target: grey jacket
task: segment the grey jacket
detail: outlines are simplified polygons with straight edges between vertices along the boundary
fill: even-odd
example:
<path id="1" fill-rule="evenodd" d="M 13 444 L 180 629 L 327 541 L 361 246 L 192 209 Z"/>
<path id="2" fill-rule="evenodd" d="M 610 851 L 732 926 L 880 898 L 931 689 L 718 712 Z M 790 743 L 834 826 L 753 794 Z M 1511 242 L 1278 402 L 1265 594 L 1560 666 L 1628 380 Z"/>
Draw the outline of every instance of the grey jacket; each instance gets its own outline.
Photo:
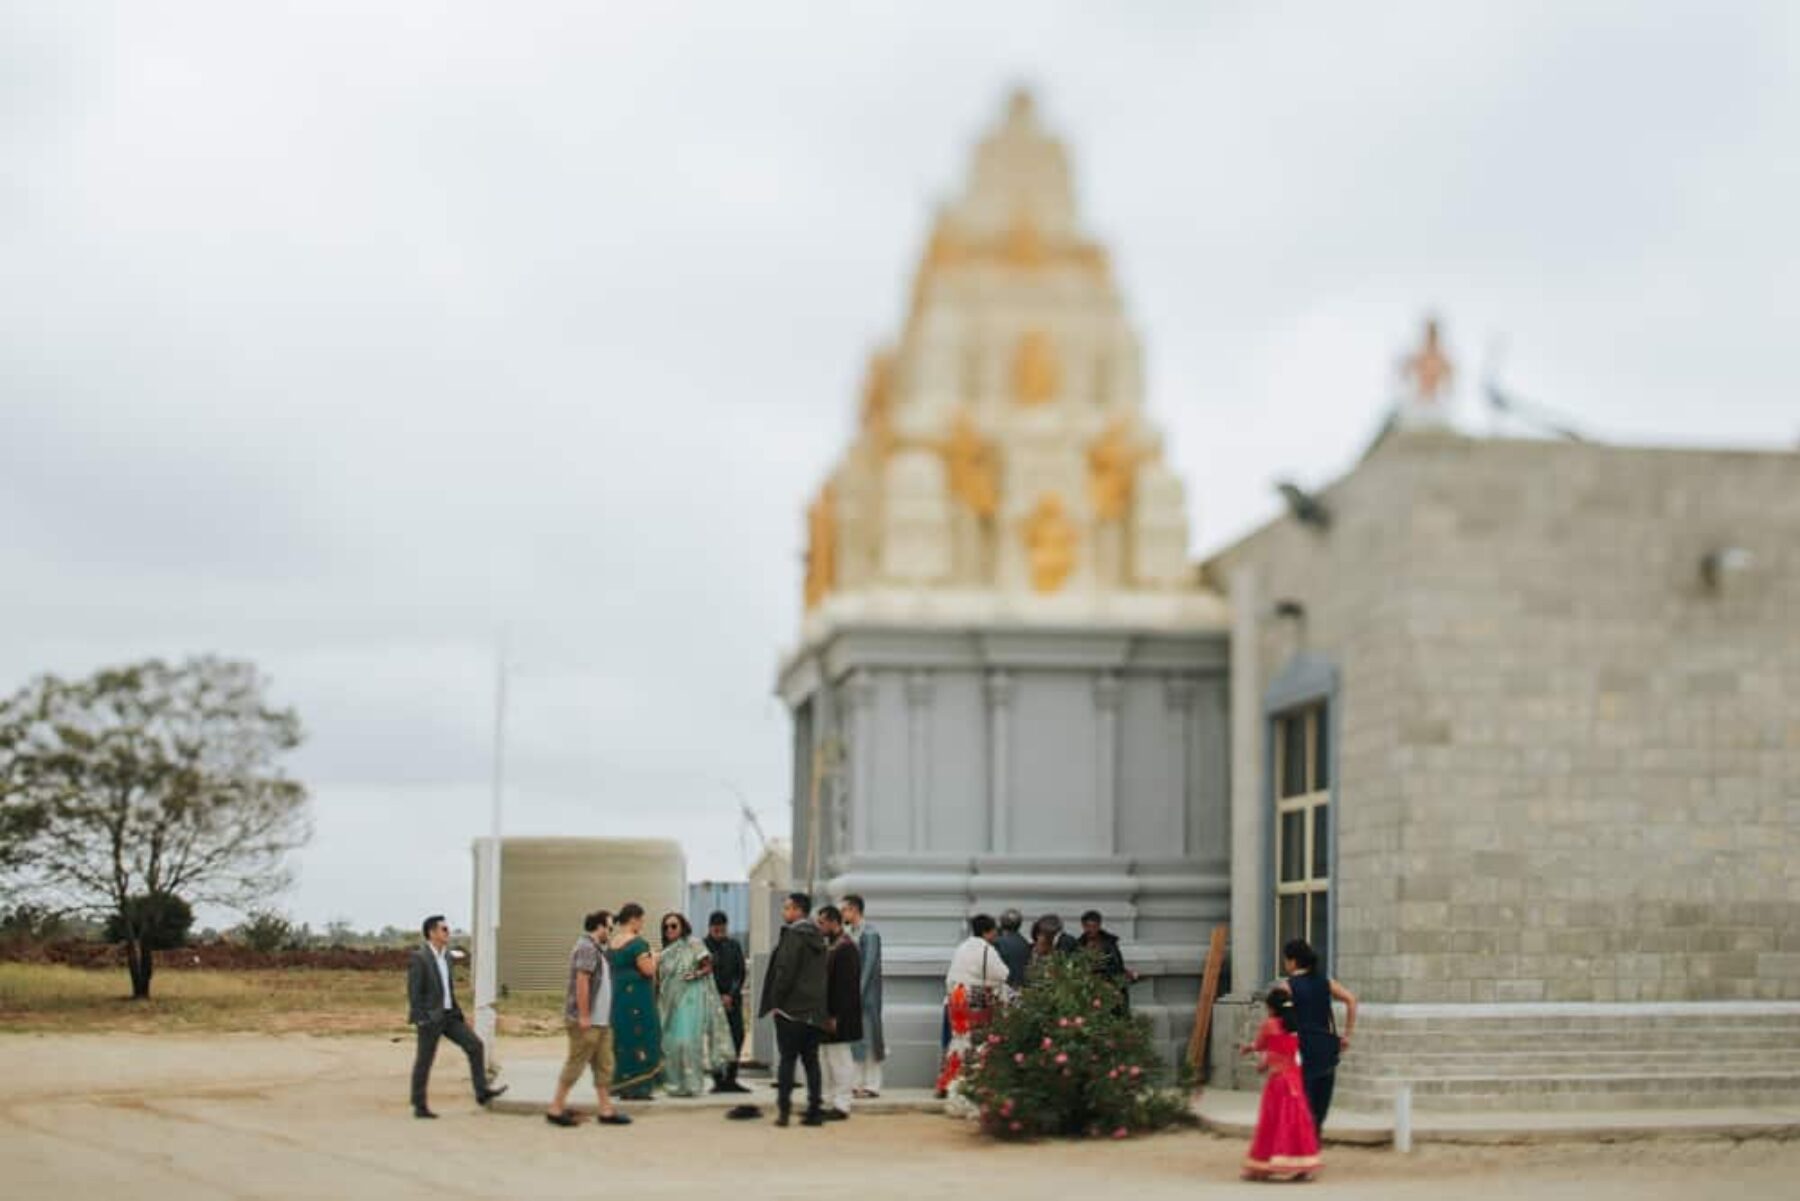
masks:
<path id="1" fill-rule="evenodd" d="M 409 961 L 408 974 L 409 1023 L 416 1025 L 426 1022 L 440 1020 L 446 1012 L 443 1005 L 443 983 L 438 970 L 434 952 L 429 947 L 421 946 L 413 951 Z M 458 1009 L 454 991 L 454 975 L 452 971 L 451 978 L 451 1009 Z"/>

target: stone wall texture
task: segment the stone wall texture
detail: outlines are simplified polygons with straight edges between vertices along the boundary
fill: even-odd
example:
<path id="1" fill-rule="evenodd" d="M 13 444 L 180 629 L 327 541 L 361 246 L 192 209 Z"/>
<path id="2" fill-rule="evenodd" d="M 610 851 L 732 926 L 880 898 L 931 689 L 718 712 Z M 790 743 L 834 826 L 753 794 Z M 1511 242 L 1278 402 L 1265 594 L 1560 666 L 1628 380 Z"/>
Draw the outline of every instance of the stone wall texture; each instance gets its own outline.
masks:
<path id="1" fill-rule="evenodd" d="M 1301 649 L 1326 655 L 1339 670 L 1335 974 L 1377 1003 L 1800 1000 L 1800 455 L 1473 439 L 1438 433 L 1391 434 L 1323 497 L 1333 516 L 1328 530 L 1279 520 L 1208 563 L 1213 579 L 1253 571 L 1265 609 L 1282 598 L 1303 603 L 1304 621 L 1259 616 L 1257 672 L 1267 682 Z M 1702 562 L 1729 547 L 1748 552 L 1748 562 L 1707 576 Z M 1268 874 L 1267 862 L 1232 864 L 1239 871 Z"/>

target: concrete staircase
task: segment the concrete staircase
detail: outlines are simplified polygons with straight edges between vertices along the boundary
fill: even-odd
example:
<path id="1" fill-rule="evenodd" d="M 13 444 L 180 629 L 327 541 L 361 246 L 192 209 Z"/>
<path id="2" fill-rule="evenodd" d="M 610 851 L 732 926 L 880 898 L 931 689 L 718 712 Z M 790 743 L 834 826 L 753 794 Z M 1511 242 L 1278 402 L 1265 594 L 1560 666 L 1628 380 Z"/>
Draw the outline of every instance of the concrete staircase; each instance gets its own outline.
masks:
<path id="1" fill-rule="evenodd" d="M 1423 1113 L 1477 1113 L 1539 1109 L 1562 1112 L 1644 1109 L 1703 1109 L 1800 1104 L 1800 1005 L 1789 1003 L 1697 1003 L 1644 1005 L 1569 1005 L 1365 1006 L 1350 1055 L 1340 1065 L 1334 1105 L 1377 1111 L 1391 1108 L 1401 1083 L 1411 1084 L 1415 1109 Z"/>

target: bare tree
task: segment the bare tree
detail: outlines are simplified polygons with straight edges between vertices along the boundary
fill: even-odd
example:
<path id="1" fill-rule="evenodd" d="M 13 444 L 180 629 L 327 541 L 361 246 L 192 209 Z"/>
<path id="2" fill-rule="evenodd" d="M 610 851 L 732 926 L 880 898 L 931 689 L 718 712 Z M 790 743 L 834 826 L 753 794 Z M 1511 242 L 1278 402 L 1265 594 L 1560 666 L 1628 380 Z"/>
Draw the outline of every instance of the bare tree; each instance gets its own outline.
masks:
<path id="1" fill-rule="evenodd" d="M 201 656 L 174 666 L 153 660 L 70 681 L 43 675 L 0 705 L 0 861 L 17 893 L 67 911 L 104 917 L 126 947 L 134 1000 L 149 996 L 154 950 L 169 937 L 160 917 L 175 909 L 168 900 L 243 908 L 266 900 L 288 884 L 285 855 L 310 837 L 304 786 L 284 776 L 277 759 L 301 743 L 301 725 L 294 711 L 272 708 L 264 699 L 264 681 L 252 664 Z"/>

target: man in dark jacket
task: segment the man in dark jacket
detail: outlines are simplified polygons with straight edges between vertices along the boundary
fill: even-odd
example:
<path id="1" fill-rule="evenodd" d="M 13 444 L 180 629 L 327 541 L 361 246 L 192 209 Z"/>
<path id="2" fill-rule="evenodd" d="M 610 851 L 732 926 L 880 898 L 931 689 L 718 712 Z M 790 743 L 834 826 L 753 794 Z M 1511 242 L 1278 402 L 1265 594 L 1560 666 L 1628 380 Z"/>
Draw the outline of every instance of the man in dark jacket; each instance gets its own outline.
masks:
<path id="1" fill-rule="evenodd" d="M 744 954 L 737 940 L 730 936 L 728 915 L 721 910 L 711 914 L 705 943 L 713 963 L 712 977 L 719 991 L 733 1041 L 734 1052 L 731 1061 L 714 1074 L 714 1093 L 742 1093 L 750 1091 L 737 1081 L 738 1067 L 745 1035 L 743 1015 L 743 993 L 747 975 Z"/>
<path id="2" fill-rule="evenodd" d="M 759 1016 L 773 1015 L 779 1056 L 777 1076 L 778 1126 L 789 1126 L 796 1060 L 805 1068 L 809 1104 L 801 1124 L 812 1126 L 823 1125 L 821 1089 L 820 1038 L 826 1019 L 827 967 L 825 938 L 809 917 L 811 898 L 807 893 L 790 893 L 782 909 L 784 924 L 762 990 Z"/>
<path id="3" fill-rule="evenodd" d="M 1022 989 L 1025 985 L 1032 954 L 1032 945 L 1021 933 L 1022 915 L 1018 909 L 1008 909 L 1000 916 L 1000 933 L 994 945 L 996 951 L 1008 968 L 1008 986 L 1016 990 Z"/>
<path id="4" fill-rule="evenodd" d="M 1119 1012 L 1126 1012 L 1129 1008 L 1128 986 L 1137 980 L 1136 973 L 1128 970 L 1125 965 L 1118 937 L 1103 928 L 1103 917 L 1098 910 L 1089 910 L 1082 914 L 1081 922 L 1083 933 L 1078 944 L 1081 950 L 1097 955 L 1096 970 L 1119 988 Z"/>
<path id="5" fill-rule="evenodd" d="M 427 1105 L 427 1085 L 439 1040 L 447 1037 L 467 1055 L 477 1104 L 484 1106 L 506 1091 L 506 1086 L 489 1088 L 486 1076 L 484 1048 L 478 1037 L 469 1029 L 455 997 L 448 953 L 450 930 L 443 915 L 431 915 L 421 924 L 425 943 L 410 954 L 408 976 L 409 1021 L 417 1031 L 416 1053 L 411 1081 L 411 1102 L 415 1118 L 431 1119 L 437 1116 Z"/>
<path id="6" fill-rule="evenodd" d="M 822 1055 L 825 1086 L 829 1107 L 825 1112 L 826 1120 L 845 1120 L 848 1116 L 860 1072 L 852 1049 L 864 1034 L 859 948 L 845 931 L 842 913 L 837 907 L 828 905 L 819 910 L 818 923 L 827 941 L 827 1015 Z"/>

